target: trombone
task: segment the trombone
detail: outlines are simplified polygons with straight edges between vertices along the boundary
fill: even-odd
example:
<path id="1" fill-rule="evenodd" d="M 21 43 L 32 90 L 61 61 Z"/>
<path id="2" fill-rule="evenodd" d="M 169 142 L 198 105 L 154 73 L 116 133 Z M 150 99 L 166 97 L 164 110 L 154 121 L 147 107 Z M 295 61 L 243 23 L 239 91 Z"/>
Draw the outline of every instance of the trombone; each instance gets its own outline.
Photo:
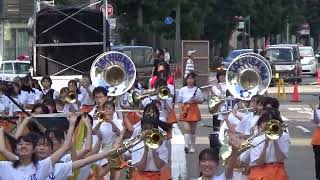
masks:
<path id="1" fill-rule="evenodd" d="M 139 105 L 142 100 L 146 98 L 151 96 L 158 95 L 160 99 L 162 99 L 164 100 L 170 97 L 170 91 L 167 86 L 162 86 L 158 90 L 152 89 L 154 90 L 147 90 L 144 92 L 140 94 L 136 91 L 133 91 L 131 94 L 130 93 L 128 98 L 129 102 L 130 105 L 135 106 Z"/>

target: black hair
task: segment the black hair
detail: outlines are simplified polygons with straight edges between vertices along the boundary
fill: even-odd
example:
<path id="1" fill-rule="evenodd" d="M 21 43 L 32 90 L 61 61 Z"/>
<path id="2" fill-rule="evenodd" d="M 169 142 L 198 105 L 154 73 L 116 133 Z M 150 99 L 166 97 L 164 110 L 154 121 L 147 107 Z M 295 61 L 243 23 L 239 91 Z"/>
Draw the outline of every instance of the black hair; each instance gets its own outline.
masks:
<path id="1" fill-rule="evenodd" d="M 52 150 L 53 150 L 53 143 L 49 136 L 47 135 L 49 134 L 40 134 L 37 141 L 37 146 L 40 142 L 41 144 L 48 143 Z"/>
<path id="2" fill-rule="evenodd" d="M 113 101 L 107 101 L 102 105 L 103 109 L 108 106 L 110 106 L 114 109 L 112 110 L 115 110 L 115 105 Z"/>
<path id="3" fill-rule="evenodd" d="M 257 123 L 258 126 L 261 126 L 262 123 L 266 122 L 266 123 L 271 120 L 273 120 L 271 119 L 277 120 L 281 122 L 283 122 L 283 121 L 280 114 L 279 110 L 275 108 L 269 107 L 265 107 L 267 108 L 264 108 L 260 111 L 262 112 Z"/>
<path id="4" fill-rule="evenodd" d="M 43 81 L 47 80 L 49 83 L 51 87 L 52 84 L 52 78 L 51 80 L 50 76 L 45 76 L 41 79 L 41 83 L 43 83 Z"/>
<path id="5" fill-rule="evenodd" d="M 194 79 L 194 86 L 196 86 L 196 74 L 193 72 L 189 72 L 191 73 L 187 74 L 186 78 L 184 80 L 184 84 L 183 82 L 184 86 L 187 86 L 187 79 L 191 77 L 192 78 Z"/>
<path id="6" fill-rule="evenodd" d="M 26 76 L 27 77 L 23 77 L 21 80 L 22 83 L 21 90 L 31 93 L 29 92 L 35 93 L 35 92 L 29 84 L 30 83 L 28 82 L 33 80 L 31 78 Z"/>
<path id="7" fill-rule="evenodd" d="M 167 86 L 167 84 L 166 80 L 162 79 L 157 79 L 156 83 L 155 81 L 155 87 L 154 85 L 155 89 L 165 86 Z"/>
<path id="8" fill-rule="evenodd" d="M 68 82 L 68 86 L 70 84 L 74 84 L 76 87 L 76 93 L 79 94 L 80 94 L 80 90 L 79 90 L 77 81 L 75 80 L 71 80 Z"/>
<path id="9" fill-rule="evenodd" d="M 83 79 L 85 77 L 89 79 L 91 85 L 92 83 L 92 81 L 89 73 L 84 73 L 83 75 Z"/>
<path id="10" fill-rule="evenodd" d="M 155 117 L 158 121 L 159 119 L 160 113 L 158 107 L 156 105 L 157 101 L 156 103 L 156 100 L 153 100 L 151 103 L 147 104 L 144 108 L 143 116 L 147 115 L 148 114 Z M 150 112 L 151 111 L 154 113 L 150 114 Z"/>
<path id="11" fill-rule="evenodd" d="M 52 133 L 59 143 L 63 143 L 65 139 L 64 135 L 65 133 L 66 132 L 62 129 L 54 128 L 50 128 L 52 129 L 49 129 L 45 132 L 48 137 L 50 137 L 51 132 Z"/>
<path id="12" fill-rule="evenodd" d="M 16 142 L 15 149 L 14 147 L 15 151 L 17 149 L 17 145 L 21 142 L 24 141 L 22 142 L 27 142 L 32 143 L 33 148 L 35 148 L 36 147 L 37 139 L 34 138 L 37 137 L 33 135 L 35 134 L 29 133 L 26 135 L 18 137 L 17 141 Z M 38 159 L 35 153 L 33 153 L 31 159 L 32 162 L 34 166 L 37 166 L 38 162 Z M 19 160 L 17 160 L 13 162 L 13 166 L 14 168 L 18 168 L 21 164 L 21 161 Z"/>
<path id="13" fill-rule="evenodd" d="M 169 75 L 168 71 L 164 70 L 160 70 L 162 71 L 158 71 L 157 74 L 157 79 L 162 79 L 167 80 L 168 79 L 168 75 Z"/>
<path id="14" fill-rule="evenodd" d="M 263 97 L 261 101 L 261 102 L 264 108 L 265 107 L 272 107 L 278 109 L 279 109 L 280 104 L 278 100 L 276 98 L 265 96 L 267 97 Z"/>
<path id="15" fill-rule="evenodd" d="M 19 88 L 19 91 L 17 92 L 14 91 L 12 94 L 13 96 L 17 96 L 17 95 L 21 94 L 21 89 L 20 85 L 16 82 L 14 82 L 13 85 Z"/>
<path id="16" fill-rule="evenodd" d="M 42 104 L 46 106 L 51 106 L 55 109 L 53 109 L 53 113 L 57 113 L 56 106 L 56 105 L 55 101 L 51 98 L 47 97 L 48 98 L 44 98 L 42 101 Z"/>
<path id="17" fill-rule="evenodd" d="M 170 66 L 167 62 L 163 61 L 162 61 L 157 64 L 157 68 L 156 71 L 159 72 L 157 70 L 160 66 L 164 66 L 165 68 L 165 70 L 169 76 L 170 72 L 171 74 Z"/>
<path id="18" fill-rule="evenodd" d="M 32 79 L 32 88 L 35 88 L 39 90 L 40 91 L 42 91 L 40 84 L 39 86 L 38 80 L 34 79 Z"/>
<path id="19" fill-rule="evenodd" d="M 203 150 L 199 153 L 199 162 L 203 160 L 211 160 L 217 163 L 218 165 L 219 161 L 219 150 L 216 148 L 207 148 Z"/>
<path id="20" fill-rule="evenodd" d="M 251 101 L 255 100 L 257 104 L 261 103 L 263 98 L 265 97 L 261 95 L 254 95 L 251 99 Z"/>
<path id="21" fill-rule="evenodd" d="M 226 76 L 226 72 L 221 70 L 222 71 L 218 71 L 216 75 L 216 80 L 217 78 L 218 83 L 220 83 L 220 79 L 219 81 L 220 76 Z"/>
<path id="22" fill-rule="evenodd" d="M 93 91 L 93 96 L 95 97 L 96 94 L 101 93 L 105 96 L 109 95 L 108 94 L 108 90 L 105 88 L 101 86 L 97 86 L 99 87 L 95 87 Z"/>
<path id="23" fill-rule="evenodd" d="M 39 104 L 35 104 L 32 109 L 31 113 L 34 113 L 37 108 L 41 108 L 42 114 L 49 114 L 50 112 L 47 106 L 41 103 L 37 103 Z"/>
<path id="24" fill-rule="evenodd" d="M 75 124 L 75 127 L 77 127 L 80 122 L 81 118 L 86 115 L 90 121 L 91 125 L 93 125 L 93 118 L 90 114 L 86 113 L 83 114 L 78 116 Z"/>

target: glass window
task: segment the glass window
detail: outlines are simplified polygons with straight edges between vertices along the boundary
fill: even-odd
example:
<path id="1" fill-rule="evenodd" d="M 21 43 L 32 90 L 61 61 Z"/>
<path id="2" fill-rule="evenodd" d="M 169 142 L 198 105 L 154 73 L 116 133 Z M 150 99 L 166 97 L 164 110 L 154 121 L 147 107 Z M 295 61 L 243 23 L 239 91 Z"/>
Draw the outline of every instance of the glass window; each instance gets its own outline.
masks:
<path id="1" fill-rule="evenodd" d="M 15 73 L 18 74 L 25 74 L 29 73 L 30 65 L 31 64 L 25 63 L 14 63 Z"/>
<path id="2" fill-rule="evenodd" d="M 13 68 L 12 63 L 4 63 L 4 73 L 7 74 L 13 74 Z"/>
<path id="3" fill-rule="evenodd" d="M 289 61 L 293 61 L 293 54 L 291 49 L 286 49 L 284 48 L 278 49 L 273 48 L 271 49 L 266 50 L 266 57 L 269 58 L 270 61 L 283 61 L 281 62 Z"/>
<path id="4" fill-rule="evenodd" d="M 4 72 L 3 71 L 3 64 L 0 64 L 0 73 Z"/>
<path id="5" fill-rule="evenodd" d="M 300 56 L 305 57 L 313 57 L 314 55 L 313 49 L 311 48 L 299 48 Z"/>

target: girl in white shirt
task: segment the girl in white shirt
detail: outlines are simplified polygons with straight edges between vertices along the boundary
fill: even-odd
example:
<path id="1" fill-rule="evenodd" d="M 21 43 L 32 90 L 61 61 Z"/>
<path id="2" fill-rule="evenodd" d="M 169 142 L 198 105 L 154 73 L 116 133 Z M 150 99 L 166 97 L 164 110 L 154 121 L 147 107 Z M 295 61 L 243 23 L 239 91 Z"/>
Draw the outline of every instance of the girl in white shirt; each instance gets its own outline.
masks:
<path id="1" fill-rule="evenodd" d="M 83 77 L 80 82 L 80 92 L 82 96 L 81 105 L 82 112 L 90 112 L 93 108 L 95 104 L 94 95 L 93 96 L 93 91 L 95 87 L 92 84 L 92 82 L 89 75 L 83 75 Z"/>
<path id="2" fill-rule="evenodd" d="M 32 87 L 32 81 L 31 77 L 23 77 L 22 80 L 21 94 L 24 93 L 25 93 L 25 95 L 26 99 L 24 103 L 24 107 L 28 110 L 31 110 L 33 106 L 36 102 L 36 101 L 40 101 L 39 100 L 35 91 Z"/>
<path id="3" fill-rule="evenodd" d="M 201 89 L 195 86 L 195 73 L 191 73 L 187 75 L 187 80 L 186 78 L 187 85 L 180 89 L 178 99 L 177 97 L 177 102 L 178 102 L 181 110 L 180 121 L 182 121 L 184 126 L 185 149 L 185 153 L 191 152 L 191 153 L 195 152 L 195 148 L 196 132 L 197 122 L 201 120 L 200 110 L 199 109 L 198 104 L 200 104 L 204 101 Z"/>
<path id="4" fill-rule="evenodd" d="M 49 157 L 41 161 L 37 161 L 35 150 L 36 143 L 33 135 L 29 134 L 25 136 L 21 136 L 17 139 L 17 143 L 15 148 L 15 152 L 17 156 L 16 160 L 12 162 L 8 161 L 0 161 L 0 170 L 1 168 L 0 179 L 3 180 L 8 180 L 6 179 L 15 180 L 19 180 L 23 179 L 32 180 L 45 180 L 49 175 L 51 171 L 53 165 L 60 160 L 60 159 L 65 153 L 71 145 L 72 134 L 75 126 L 76 118 L 75 116 L 68 117 L 69 123 L 69 127 L 65 142 L 64 143 L 61 148 L 54 153 Z M 4 128 L 0 127 L 0 152 L 8 159 L 14 159 L 9 156 L 5 156 L 9 154 L 8 153 L 4 146 L 3 129 Z"/>
<path id="5" fill-rule="evenodd" d="M 170 175 L 166 166 L 168 163 L 168 150 L 164 141 L 159 148 L 155 149 L 151 149 L 147 146 L 146 146 L 143 141 L 131 149 L 132 163 L 136 170 L 132 173 L 132 180 L 149 179 L 154 179 L 165 180 L 170 179 Z M 141 123 L 141 132 L 155 128 L 158 129 L 158 121 L 153 116 L 147 115 L 142 118 Z"/>
<path id="6" fill-rule="evenodd" d="M 202 150 L 199 155 L 199 168 L 201 175 L 202 176 L 196 179 L 199 180 L 226 180 L 224 173 L 220 174 L 222 175 L 217 175 L 217 173 L 219 165 L 219 150 L 214 148 L 208 148 L 203 150 Z"/>
<path id="7" fill-rule="evenodd" d="M 43 88 L 43 95 L 42 99 L 47 99 L 45 98 L 53 99 L 53 100 L 57 98 L 59 95 L 59 93 L 53 89 L 51 88 L 52 82 L 52 78 L 51 80 L 50 76 L 45 76 L 41 79 L 41 83 Z"/>
<path id="8" fill-rule="evenodd" d="M 284 131 L 280 138 L 276 140 L 271 140 L 266 137 L 265 133 L 255 138 L 252 143 L 255 146 L 240 154 L 240 160 L 250 166 L 249 174 L 248 175 L 248 179 L 254 179 L 277 180 L 287 180 L 289 179 L 284 166 L 284 160 L 287 159 L 290 143 L 290 138 L 288 133 Z M 264 108 L 263 112 L 258 120 L 255 132 L 256 133 L 263 131 L 266 127 L 266 124 L 271 120 L 277 120 L 283 122 L 281 119 L 280 113 L 277 109 L 273 108 Z M 237 152 L 240 144 L 237 137 L 232 137 L 230 142 L 234 145 L 235 149 Z M 230 164 L 233 165 L 232 161 Z"/>

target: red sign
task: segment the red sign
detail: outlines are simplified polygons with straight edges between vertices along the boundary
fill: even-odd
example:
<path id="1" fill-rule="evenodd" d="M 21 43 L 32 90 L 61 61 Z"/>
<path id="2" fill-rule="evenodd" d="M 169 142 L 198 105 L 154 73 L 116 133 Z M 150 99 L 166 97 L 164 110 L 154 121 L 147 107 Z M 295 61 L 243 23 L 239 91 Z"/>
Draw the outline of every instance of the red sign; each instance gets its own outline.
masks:
<path id="1" fill-rule="evenodd" d="M 108 7 L 107 5 L 108 9 L 107 7 L 108 16 L 113 16 L 114 12 L 114 8 L 112 4 L 108 3 Z M 102 13 L 105 9 L 103 4 L 100 8 L 100 11 L 102 11 Z"/>

